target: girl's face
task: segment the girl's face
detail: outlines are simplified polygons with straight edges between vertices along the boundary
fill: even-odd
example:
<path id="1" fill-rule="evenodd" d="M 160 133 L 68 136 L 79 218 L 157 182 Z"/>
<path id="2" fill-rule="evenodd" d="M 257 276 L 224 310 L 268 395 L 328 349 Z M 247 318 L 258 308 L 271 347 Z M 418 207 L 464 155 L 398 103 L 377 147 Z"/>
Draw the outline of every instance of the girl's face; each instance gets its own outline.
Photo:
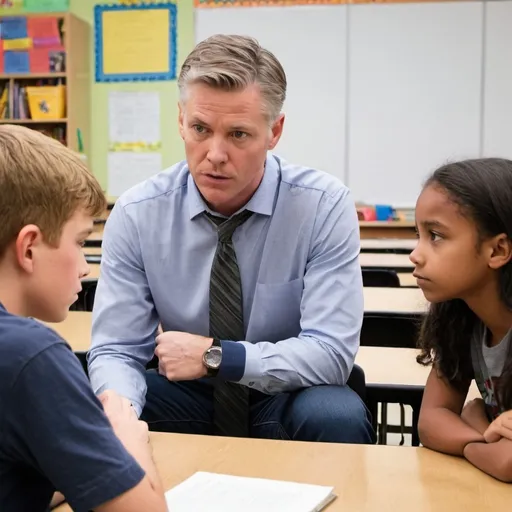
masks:
<path id="1" fill-rule="evenodd" d="M 464 216 L 460 209 L 441 188 L 435 185 L 430 185 L 423 190 L 416 204 L 416 223 L 418 234 L 418 244 L 409 257 L 415 266 L 414 275 L 427 300 L 431 302 L 441 302 L 457 298 L 466 300 L 477 294 L 492 281 L 492 272 L 488 264 L 488 252 L 480 243 L 476 227 L 472 220 Z"/>

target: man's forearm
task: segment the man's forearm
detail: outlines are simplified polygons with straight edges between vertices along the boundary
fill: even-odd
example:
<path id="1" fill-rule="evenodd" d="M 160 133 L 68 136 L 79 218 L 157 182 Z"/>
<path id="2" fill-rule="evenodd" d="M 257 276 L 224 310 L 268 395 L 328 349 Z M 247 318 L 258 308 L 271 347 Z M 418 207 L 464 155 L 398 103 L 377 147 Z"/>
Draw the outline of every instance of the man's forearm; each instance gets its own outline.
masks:
<path id="1" fill-rule="evenodd" d="M 422 412 L 419 424 L 419 432 L 421 443 L 425 446 L 434 450 L 453 455 L 463 456 L 464 449 L 468 443 L 480 442 L 484 441 L 483 435 L 478 432 L 463 421 L 460 416 L 449 410 L 444 408 L 439 408 Z"/>
<path id="2" fill-rule="evenodd" d="M 94 392 L 98 395 L 109 389 L 116 391 L 119 395 L 128 399 L 132 404 L 139 418 L 145 403 L 145 397 L 147 388 L 146 384 L 144 367 L 135 362 L 129 362 L 122 358 L 118 359 L 111 356 L 104 355 L 91 360 L 89 367 L 89 378 Z M 134 367 L 133 365 L 140 366 L 140 368 Z"/>
<path id="3" fill-rule="evenodd" d="M 495 478 L 508 483 L 512 481 L 512 441 L 504 438 L 495 443 L 476 442 L 467 444 L 464 450 L 464 455 L 467 460 L 476 467 Z"/>

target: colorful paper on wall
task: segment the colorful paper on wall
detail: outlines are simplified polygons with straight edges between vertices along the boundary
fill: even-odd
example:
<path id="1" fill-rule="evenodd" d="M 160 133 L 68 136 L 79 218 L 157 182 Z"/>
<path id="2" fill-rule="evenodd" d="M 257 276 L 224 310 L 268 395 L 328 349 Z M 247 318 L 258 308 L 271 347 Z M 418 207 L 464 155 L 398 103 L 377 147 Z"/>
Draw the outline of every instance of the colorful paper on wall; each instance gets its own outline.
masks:
<path id="1" fill-rule="evenodd" d="M 69 9 L 69 0 L 24 0 L 24 7 L 25 11 L 30 12 L 67 12 Z"/>
<path id="2" fill-rule="evenodd" d="M 130 188 L 154 175 L 162 170 L 162 158 L 161 153 L 153 152 L 138 153 L 136 152 L 109 152 L 107 157 L 108 169 L 108 195 L 116 197 L 121 195 Z"/>
<path id="3" fill-rule="evenodd" d="M 351 0 L 194 0 L 195 6 L 199 8 L 232 7 L 257 7 L 280 6 L 305 5 L 331 5 L 351 3 Z"/>
<path id="4" fill-rule="evenodd" d="M 108 194 L 115 196 L 119 196 L 130 187 L 160 171 L 162 166 L 161 147 L 160 112 L 160 95 L 156 92 L 118 92 L 112 91 L 109 95 L 108 111 L 109 119 Z"/>
<path id="5" fill-rule="evenodd" d="M 108 112 L 109 118 L 109 145 L 110 151 L 120 150 L 125 151 L 130 149 L 136 151 L 158 149 L 161 144 L 160 117 L 160 97 L 158 92 L 113 92 L 109 94 Z"/>
<path id="6" fill-rule="evenodd" d="M 95 13 L 96 82 L 147 80 L 170 80 L 176 78 L 176 65 L 177 53 L 176 42 L 177 36 L 176 31 L 177 9 L 176 4 L 160 4 L 148 5 L 144 4 L 130 7 L 121 5 L 113 6 L 96 5 Z"/>

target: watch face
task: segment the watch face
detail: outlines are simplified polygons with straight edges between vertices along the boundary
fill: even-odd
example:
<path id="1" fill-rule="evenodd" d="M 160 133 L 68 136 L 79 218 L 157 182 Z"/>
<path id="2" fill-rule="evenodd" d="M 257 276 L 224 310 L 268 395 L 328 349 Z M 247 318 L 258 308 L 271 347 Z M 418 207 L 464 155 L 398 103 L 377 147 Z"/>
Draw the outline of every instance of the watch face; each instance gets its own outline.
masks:
<path id="1" fill-rule="evenodd" d="M 212 347 L 205 353 L 205 361 L 206 365 L 210 368 L 215 369 L 219 368 L 222 358 L 222 349 L 219 347 Z"/>

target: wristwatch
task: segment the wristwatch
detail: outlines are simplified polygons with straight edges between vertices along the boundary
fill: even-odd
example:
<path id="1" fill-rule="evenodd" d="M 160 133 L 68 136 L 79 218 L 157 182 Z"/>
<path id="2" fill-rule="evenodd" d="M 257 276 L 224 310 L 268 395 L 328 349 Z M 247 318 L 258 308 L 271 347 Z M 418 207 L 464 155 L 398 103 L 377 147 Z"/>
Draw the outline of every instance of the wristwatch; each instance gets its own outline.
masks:
<path id="1" fill-rule="evenodd" d="M 203 355 L 203 363 L 207 370 L 207 377 L 213 377 L 217 376 L 222 360 L 222 350 L 221 343 L 219 339 L 213 338 L 213 342 L 210 348 L 205 351 Z"/>

